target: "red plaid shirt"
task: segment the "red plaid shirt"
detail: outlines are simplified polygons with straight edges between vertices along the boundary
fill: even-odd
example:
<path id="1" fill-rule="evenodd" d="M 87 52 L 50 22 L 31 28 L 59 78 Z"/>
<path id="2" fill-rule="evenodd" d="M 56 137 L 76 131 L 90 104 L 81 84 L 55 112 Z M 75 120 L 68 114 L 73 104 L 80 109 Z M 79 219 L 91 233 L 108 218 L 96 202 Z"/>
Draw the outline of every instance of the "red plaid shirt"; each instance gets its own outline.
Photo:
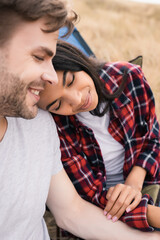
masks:
<path id="1" fill-rule="evenodd" d="M 147 172 L 144 184 L 145 185 L 160 183 L 160 171 L 159 167 L 160 163 L 160 137 L 159 125 L 156 118 L 154 98 L 151 90 L 139 66 L 124 62 L 118 62 L 116 63 L 109 63 L 104 66 L 100 73 L 100 78 L 105 84 L 107 90 L 111 93 L 115 92 L 118 88 L 122 80 L 122 75 L 125 69 L 127 69 L 127 82 L 124 90 L 122 94 L 112 102 L 109 110 L 110 114 L 110 121 L 108 129 L 113 138 L 123 145 L 125 152 L 124 166 L 123 170 L 124 178 L 125 180 L 134 165 L 144 168 Z M 81 197 L 94 204 L 102 208 L 106 205 L 106 172 L 100 148 L 93 134 L 92 130 L 83 125 L 75 116 L 66 116 L 52 115 L 57 125 L 58 132 L 60 139 L 63 166 Z M 128 213 L 125 212 L 121 219 L 122 221 L 127 223 L 128 225 L 143 231 L 153 231 L 153 228 L 149 226 L 146 217 L 147 202 L 153 203 L 149 195 L 144 195 L 139 205 L 132 212 Z"/>

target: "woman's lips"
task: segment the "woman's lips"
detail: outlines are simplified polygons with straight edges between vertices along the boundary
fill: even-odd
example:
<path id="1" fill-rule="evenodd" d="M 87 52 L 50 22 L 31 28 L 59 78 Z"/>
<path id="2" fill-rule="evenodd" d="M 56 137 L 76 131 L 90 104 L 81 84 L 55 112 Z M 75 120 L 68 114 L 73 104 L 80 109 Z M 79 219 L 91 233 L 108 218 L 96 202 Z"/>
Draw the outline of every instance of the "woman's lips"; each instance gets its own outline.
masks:
<path id="1" fill-rule="evenodd" d="M 86 97 L 86 99 L 84 103 L 80 108 L 81 110 L 85 110 L 90 107 L 90 106 L 92 102 L 92 100 L 90 92 L 89 92 Z"/>

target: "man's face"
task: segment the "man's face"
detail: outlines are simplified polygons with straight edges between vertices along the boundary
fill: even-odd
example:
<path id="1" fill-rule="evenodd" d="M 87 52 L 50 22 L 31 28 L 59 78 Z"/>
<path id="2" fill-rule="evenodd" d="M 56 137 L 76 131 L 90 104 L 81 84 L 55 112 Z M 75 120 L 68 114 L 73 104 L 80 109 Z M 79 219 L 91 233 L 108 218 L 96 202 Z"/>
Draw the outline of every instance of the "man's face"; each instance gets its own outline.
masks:
<path id="1" fill-rule="evenodd" d="M 5 116 L 22 117 L 27 119 L 34 118 L 37 113 L 37 103 L 39 100 L 39 92 L 44 89 L 45 82 L 47 81 L 51 83 L 57 83 L 57 76 L 53 67 L 52 62 L 52 58 L 55 54 L 56 50 L 56 45 L 58 37 L 58 31 L 51 33 L 46 33 L 41 30 L 46 29 L 45 22 L 44 18 L 34 22 L 24 22 L 17 28 L 12 37 L 7 43 L 4 47 L 0 47 L 0 115 Z"/>

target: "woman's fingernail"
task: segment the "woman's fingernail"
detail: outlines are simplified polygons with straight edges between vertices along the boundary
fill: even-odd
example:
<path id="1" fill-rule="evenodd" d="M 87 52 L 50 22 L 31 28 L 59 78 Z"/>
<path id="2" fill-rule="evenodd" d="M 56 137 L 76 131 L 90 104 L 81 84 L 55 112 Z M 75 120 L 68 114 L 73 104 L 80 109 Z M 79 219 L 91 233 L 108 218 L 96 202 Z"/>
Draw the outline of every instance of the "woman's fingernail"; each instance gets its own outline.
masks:
<path id="1" fill-rule="evenodd" d="M 104 211 L 104 215 L 106 216 L 108 212 L 106 211 Z"/>
<path id="2" fill-rule="evenodd" d="M 115 215 L 112 219 L 113 222 L 116 222 L 118 219 Z"/>
<path id="3" fill-rule="evenodd" d="M 110 215 L 108 215 L 107 218 L 109 220 L 113 217 Z"/>
<path id="4" fill-rule="evenodd" d="M 132 210 L 129 208 L 127 208 L 126 211 L 128 213 Z"/>

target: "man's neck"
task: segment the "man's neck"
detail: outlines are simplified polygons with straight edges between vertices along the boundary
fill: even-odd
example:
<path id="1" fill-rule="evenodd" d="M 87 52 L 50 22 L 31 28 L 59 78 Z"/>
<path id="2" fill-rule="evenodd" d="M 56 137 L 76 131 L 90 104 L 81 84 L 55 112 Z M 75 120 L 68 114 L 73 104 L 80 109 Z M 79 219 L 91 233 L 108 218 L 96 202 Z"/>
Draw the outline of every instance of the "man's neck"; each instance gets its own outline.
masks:
<path id="1" fill-rule="evenodd" d="M 4 116 L 0 116 L 0 142 L 1 142 L 6 132 L 7 128 L 7 121 L 5 117 Z"/>

